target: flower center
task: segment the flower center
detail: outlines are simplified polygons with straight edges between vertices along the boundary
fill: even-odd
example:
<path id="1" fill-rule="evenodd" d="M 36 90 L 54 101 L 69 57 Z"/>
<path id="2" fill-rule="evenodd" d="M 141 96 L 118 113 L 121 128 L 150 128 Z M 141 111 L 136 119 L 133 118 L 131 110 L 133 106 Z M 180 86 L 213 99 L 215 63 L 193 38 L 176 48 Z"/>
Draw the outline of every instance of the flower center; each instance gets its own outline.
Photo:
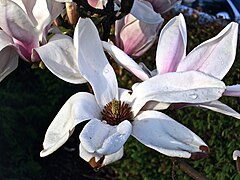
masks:
<path id="1" fill-rule="evenodd" d="M 102 115 L 102 120 L 106 121 L 107 123 L 108 124 L 113 125 L 117 125 L 123 121 L 125 120 L 132 121 L 133 115 L 133 114 L 131 111 L 131 107 L 126 103 L 119 101 L 115 99 L 112 100 L 112 101 L 105 105 L 101 113 Z"/>

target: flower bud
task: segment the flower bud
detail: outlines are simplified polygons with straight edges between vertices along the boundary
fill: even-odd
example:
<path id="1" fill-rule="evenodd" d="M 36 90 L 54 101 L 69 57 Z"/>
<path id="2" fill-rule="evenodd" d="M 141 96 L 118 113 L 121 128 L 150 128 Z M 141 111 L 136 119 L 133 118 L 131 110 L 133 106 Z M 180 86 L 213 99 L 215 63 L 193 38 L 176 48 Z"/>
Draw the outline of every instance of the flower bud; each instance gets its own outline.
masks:
<path id="1" fill-rule="evenodd" d="M 78 19 L 77 4 L 74 2 L 66 2 L 66 10 L 69 21 L 70 24 L 75 25 L 77 23 Z"/>
<path id="2" fill-rule="evenodd" d="M 115 41 L 116 45 L 129 55 L 136 57 L 140 56 L 144 53 L 151 47 L 155 40 L 157 36 L 161 26 L 163 22 L 163 18 L 160 23 L 154 24 L 149 24 L 141 21 L 136 18 L 133 15 L 129 14 L 120 20 L 116 21 L 115 26 L 115 35 L 116 37 Z"/>

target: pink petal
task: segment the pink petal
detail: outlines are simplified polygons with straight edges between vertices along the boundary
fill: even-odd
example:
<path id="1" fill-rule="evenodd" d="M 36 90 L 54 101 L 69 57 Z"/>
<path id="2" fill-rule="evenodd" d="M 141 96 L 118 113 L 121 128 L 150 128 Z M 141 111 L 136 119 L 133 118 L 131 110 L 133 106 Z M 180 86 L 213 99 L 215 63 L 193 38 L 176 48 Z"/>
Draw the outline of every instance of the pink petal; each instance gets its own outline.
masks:
<path id="1" fill-rule="evenodd" d="M 20 52 L 20 54 L 23 58 L 24 59 L 28 61 L 31 61 L 31 57 L 32 49 L 36 47 L 38 47 L 38 35 L 34 26 L 27 15 L 18 5 L 11 1 L 3 1 L 0 5 L 0 26 L 4 32 L 5 31 L 9 36 L 13 37 L 14 42 L 18 45 Z"/>
<path id="2" fill-rule="evenodd" d="M 117 29 L 116 33 L 119 33 L 119 35 L 116 35 L 116 40 L 117 44 L 116 45 L 120 47 L 125 52 L 130 55 L 135 57 L 140 56 L 144 53 L 152 46 L 154 42 L 157 37 L 159 30 L 162 24 L 163 23 L 149 24 L 136 19 L 133 15 L 129 14 L 123 18 L 115 23 L 118 29 Z M 121 29 L 119 29 L 121 24 L 122 25 Z M 121 23 L 124 22 L 124 24 Z"/>
<path id="3" fill-rule="evenodd" d="M 204 42 L 191 51 L 189 55 L 183 60 L 182 60 L 177 69 L 177 71 L 181 71 L 196 70 L 201 71 L 205 73 L 213 76 L 217 78 L 221 79 L 224 77 L 231 67 L 235 59 L 238 33 L 238 24 L 233 22 L 228 25 L 216 36 Z"/>
<path id="4" fill-rule="evenodd" d="M 163 74 L 169 72 L 175 72 L 177 68 L 178 65 L 183 58 L 185 58 L 186 54 L 187 37 L 186 26 L 184 18 L 182 14 L 179 15 L 169 21 L 164 27 L 161 32 L 158 42 L 157 52 L 156 57 L 156 63 L 157 69 L 159 74 Z"/>
<path id="5" fill-rule="evenodd" d="M 37 33 L 32 23 L 27 15 L 18 5 L 11 1 L 2 1 L 6 3 L 0 3 L 0 27 L 10 36 L 22 42 L 22 43 L 29 44 L 35 41 L 38 41 Z"/>

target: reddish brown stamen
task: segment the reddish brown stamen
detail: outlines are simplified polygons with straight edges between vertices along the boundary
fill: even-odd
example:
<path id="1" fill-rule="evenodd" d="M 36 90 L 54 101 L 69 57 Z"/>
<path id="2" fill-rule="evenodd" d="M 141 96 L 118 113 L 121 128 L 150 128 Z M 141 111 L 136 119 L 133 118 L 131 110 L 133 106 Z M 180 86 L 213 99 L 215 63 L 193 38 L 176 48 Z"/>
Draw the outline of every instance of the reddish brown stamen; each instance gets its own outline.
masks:
<path id="1" fill-rule="evenodd" d="M 117 125 L 123 121 L 126 120 L 132 121 L 133 115 L 131 111 L 131 107 L 126 103 L 119 101 L 115 99 L 112 100 L 112 101 L 105 105 L 101 113 L 102 115 L 102 120 L 106 121 L 108 125 L 109 124 L 112 125 Z"/>

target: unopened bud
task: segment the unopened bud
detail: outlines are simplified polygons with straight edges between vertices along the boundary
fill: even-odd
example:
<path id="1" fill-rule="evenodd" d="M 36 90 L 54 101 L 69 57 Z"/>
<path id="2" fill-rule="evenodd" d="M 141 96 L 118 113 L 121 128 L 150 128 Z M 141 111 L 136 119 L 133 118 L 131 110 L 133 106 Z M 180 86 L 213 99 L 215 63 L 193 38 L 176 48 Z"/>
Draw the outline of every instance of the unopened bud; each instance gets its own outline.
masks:
<path id="1" fill-rule="evenodd" d="M 66 10 L 69 21 L 70 24 L 75 25 L 77 23 L 79 15 L 78 16 L 77 8 L 77 4 L 74 2 L 70 2 L 65 4 L 66 6 Z"/>

